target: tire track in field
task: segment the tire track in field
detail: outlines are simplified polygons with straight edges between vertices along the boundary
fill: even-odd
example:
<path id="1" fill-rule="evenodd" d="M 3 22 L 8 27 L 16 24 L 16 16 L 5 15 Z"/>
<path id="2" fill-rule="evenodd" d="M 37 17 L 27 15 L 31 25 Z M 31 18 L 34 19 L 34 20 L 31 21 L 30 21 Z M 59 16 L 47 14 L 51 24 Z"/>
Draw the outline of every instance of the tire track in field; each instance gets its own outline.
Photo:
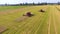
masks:
<path id="1" fill-rule="evenodd" d="M 55 8 L 53 6 L 53 15 L 52 13 L 53 17 L 52 16 L 53 20 L 53 23 L 55 31 L 55 34 L 59 34 L 57 32 L 56 21 L 57 21 L 55 17 L 56 17 L 55 13 L 56 14 Z"/>
<path id="2" fill-rule="evenodd" d="M 49 14 L 48 23 L 48 34 L 50 34 L 50 30 L 51 20 L 51 10 L 50 12 L 49 10 Z M 50 10 L 50 6 L 49 9 Z"/>

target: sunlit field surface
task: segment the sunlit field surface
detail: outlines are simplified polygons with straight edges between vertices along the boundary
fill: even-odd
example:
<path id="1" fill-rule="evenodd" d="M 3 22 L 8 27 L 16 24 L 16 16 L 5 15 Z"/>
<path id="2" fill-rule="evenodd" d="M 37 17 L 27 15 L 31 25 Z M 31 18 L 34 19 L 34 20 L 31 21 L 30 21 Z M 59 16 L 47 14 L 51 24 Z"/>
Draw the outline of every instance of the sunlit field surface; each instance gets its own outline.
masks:
<path id="1" fill-rule="evenodd" d="M 0 34 L 60 34 L 60 6 L 58 5 L 46 5 L 42 6 L 0 6 Z M 30 17 L 26 17 L 25 15 L 26 19 L 22 19 L 24 18 L 23 14 L 27 13 L 25 12 L 30 12 L 34 14 L 34 16 Z M 45 12 L 39 12 L 42 8 Z"/>

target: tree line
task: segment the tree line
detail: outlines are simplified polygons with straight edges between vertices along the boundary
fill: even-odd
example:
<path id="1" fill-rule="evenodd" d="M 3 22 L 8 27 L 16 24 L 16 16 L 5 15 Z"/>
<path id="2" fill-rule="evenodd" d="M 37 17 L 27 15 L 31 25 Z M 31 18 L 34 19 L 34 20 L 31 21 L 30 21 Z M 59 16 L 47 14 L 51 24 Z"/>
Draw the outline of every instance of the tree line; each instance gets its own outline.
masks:
<path id="1" fill-rule="evenodd" d="M 45 3 L 38 3 L 40 2 L 36 3 L 32 2 L 34 3 L 25 3 L 13 4 L 7 4 L 7 3 L 3 5 L 1 4 L 3 6 L 19 6 L 24 5 L 22 6 L 27 5 L 60 5 L 60 2 L 56 3 L 49 3 L 43 2 Z"/>

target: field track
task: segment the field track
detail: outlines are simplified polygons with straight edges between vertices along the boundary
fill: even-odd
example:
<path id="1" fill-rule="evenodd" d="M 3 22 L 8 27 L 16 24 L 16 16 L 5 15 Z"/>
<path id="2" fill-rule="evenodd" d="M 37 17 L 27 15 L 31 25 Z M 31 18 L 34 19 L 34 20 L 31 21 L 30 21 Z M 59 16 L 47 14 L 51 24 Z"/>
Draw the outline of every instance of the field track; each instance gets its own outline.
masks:
<path id="1" fill-rule="evenodd" d="M 47 5 L 47 6 L 28 6 L 28 7 L 23 7 L 23 8 L 16 8 L 17 9 L 3 10 L 3 11 L 0 11 L 0 24 L 1 26 L 7 27 L 8 30 L 7 30 L 1 33 L 1 34 L 60 34 L 60 11 L 58 9 L 60 9 L 59 7 L 60 7 L 60 6 L 57 6 L 57 5 L 55 6 L 53 5 L 53 6 Z M 22 15 L 29 11 L 32 12 L 34 14 L 34 16 L 28 18 L 21 21 L 17 21 L 19 19 L 20 20 L 20 17 L 22 17 Z M 45 12 L 39 12 L 39 10 L 43 9 Z M 10 8 L 12 8 L 10 7 Z M 56 7 L 58 7 L 56 8 Z M 57 8 L 58 8 L 58 9 Z M 22 18 L 21 19 L 22 19 Z"/>

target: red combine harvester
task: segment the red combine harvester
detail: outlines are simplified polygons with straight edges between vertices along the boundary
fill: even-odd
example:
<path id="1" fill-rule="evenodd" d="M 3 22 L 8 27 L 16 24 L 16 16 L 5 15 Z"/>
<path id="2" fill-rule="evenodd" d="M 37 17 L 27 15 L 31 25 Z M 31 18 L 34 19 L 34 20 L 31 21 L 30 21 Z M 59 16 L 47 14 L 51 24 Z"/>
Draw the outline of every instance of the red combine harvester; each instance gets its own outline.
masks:
<path id="1" fill-rule="evenodd" d="M 24 15 L 22 16 L 27 16 L 30 17 L 34 15 L 30 12 L 27 12 L 26 15 L 22 14 Z"/>

